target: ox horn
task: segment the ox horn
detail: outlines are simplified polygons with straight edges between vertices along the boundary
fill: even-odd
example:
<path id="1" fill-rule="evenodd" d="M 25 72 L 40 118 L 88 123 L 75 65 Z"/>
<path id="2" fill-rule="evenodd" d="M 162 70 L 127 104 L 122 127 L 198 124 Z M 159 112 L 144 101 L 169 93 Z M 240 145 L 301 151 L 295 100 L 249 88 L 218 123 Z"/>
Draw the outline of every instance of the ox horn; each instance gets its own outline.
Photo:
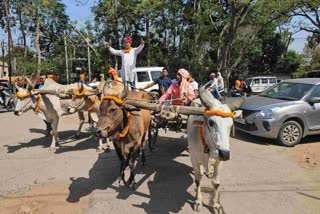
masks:
<path id="1" fill-rule="evenodd" d="M 240 97 L 242 98 L 239 98 L 235 100 L 230 103 L 227 104 L 231 110 L 232 111 L 234 111 L 238 109 L 245 100 L 245 97 Z"/>
<path id="2" fill-rule="evenodd" d="M 214 109 L 214 101 L 213 103 L 214 98 L 210 91 L 209 91 L 205 89 L 202 88 L 199 90 L 199 94 L 201 102 L 202 102 L 207 109 Z"/>
<path id="3" fill-rule="evenodd" d="M 84 89 L 83 83 L 81 83 L 79 91 L 79 93 L 82 93 Z"/>
<path id="4" fill-rule="evenodd" d="M 112 89 L 113 87 L 113 80 L 108 80 L 106 81 L 105 82 L 103 87 L 103 91 L 102 89 L 104 95 L 108 94 L 108 89 Z"/>
<path id="5" fill-rule="evenodd" d="M 28 90 L 32 90 L 34 87 L 34 86 L 31 81 L 28 77 L 25 77 L 26 82 L 27 80 L 28 85 L 28 87 L 27 85 Z"/>
<path id="6" fill-rule="evenodd" d="M 18 85 L 15 81 L 14 85 L 16 89 L 20 90 L 22 88 L 19 86 Z"/>

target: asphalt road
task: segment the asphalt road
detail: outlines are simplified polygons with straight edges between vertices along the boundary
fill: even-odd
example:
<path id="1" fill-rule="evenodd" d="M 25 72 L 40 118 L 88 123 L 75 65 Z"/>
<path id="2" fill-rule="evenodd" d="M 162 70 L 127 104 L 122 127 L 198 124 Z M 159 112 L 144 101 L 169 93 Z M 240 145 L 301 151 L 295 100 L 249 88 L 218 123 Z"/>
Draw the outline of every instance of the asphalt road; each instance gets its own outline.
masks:
<path id="1" fill-rule="evenodd" d="M 144 167 L 138 167 L 138 173 L 136 177 L 137 185 L 136 191 L 129 190 L 124 186 L 119 186 L 115 181 L 119 171 L 119 163 L 113 149 L 110 153 L 97 153 L 95 149 L 97 144 L 90 136 L 88 124 L 84 125 L 83 132 L 79 140 L 73 137 L 76 131 L 78 121 L 75 115 L 63 117 L 59 128 L 60 144 L 55 152 L 48 151 L 51 139 L 44 136 L 44 122 L 33 113 L 29 112 L 19 117 L 7 112 L 0 112 L 0 213 L 133 213 L 157 213 L 161 214 L 172 213 L 195 213 L 192 209 L 192 203 L 195 199 L 195 186 L 189 156 L 185 149 L 187 145 L 186 134 L 161 131 L 158 141 L 158 151 L 150 153 L 146 147 L 147 161 Z M 221 182 L 221 202 L 227 214 L 268 214 L 272 213 L 291 214 L 320 214 L 320 170 L 303 168 L 295 161 L 289 149 L 275 145 L 272 141 L 250 136 L 246 134 L 237 132 L 235 136 L 231 138 L 232 159 L 224 164 Z M 205 206 L 201 209 L 201 213 L 210 213 L 208 207 L 209 192 L 205 192 L 204 197 Z M 203 186 L 207 189 L 211 186 L 208 179 L 204 178 Z"/>

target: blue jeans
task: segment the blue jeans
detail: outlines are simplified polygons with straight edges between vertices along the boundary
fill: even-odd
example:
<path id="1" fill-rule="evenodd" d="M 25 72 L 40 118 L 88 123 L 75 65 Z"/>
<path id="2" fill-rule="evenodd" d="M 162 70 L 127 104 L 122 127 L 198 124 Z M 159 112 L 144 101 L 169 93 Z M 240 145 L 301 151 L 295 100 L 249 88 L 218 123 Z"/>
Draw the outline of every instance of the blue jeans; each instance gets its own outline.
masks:
<path id="1" fill-rule="evenodd" d="M 217 87 L 213 88 L 213 90 L 211 92 L 215 98 L 220 98 L 221 97 L 220 93 L 218 89 L 218 87 Z"/>

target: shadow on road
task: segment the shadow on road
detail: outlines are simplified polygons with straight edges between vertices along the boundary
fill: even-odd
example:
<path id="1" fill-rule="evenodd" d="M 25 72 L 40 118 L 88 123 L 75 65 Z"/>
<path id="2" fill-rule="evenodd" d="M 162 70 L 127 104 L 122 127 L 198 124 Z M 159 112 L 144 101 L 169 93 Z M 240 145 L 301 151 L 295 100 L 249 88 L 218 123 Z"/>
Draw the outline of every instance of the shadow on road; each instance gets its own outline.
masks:
<path id="1" fill-rule="evenodd" d="M 76 133 L 73 129 L 72 131 L 68 130 L 69 131 L 60 131 L 59 134 L 59 142 L 57 145 L 58 149 L 57 147 L 56 153 L 61 153 L 80 150 L 84 150 L 94 148 L 98 147 L 97 146 L 97 141 L 92 139 L 90 133 L 82 133 L 80 137 L 81 138 L 88 138 L 81 141 L 79 142 L 75 145 L 66 145 L 78 140 L 80 139 L 75 138 L 75 133 Z M 16 145 L 4 145 L 4 147 L 7 147 L 7 153 L 13 153 L 21 149 L 40 146 L 44 148 L 49 148 L 52 140 L 52 136 L 48 137 L 44 136 L 43 137 L 32 139 L 31 141 L 27 142 L 20 142 Z M 35 133 L 41 133 L 45 134 L 45 130 L 32 128 L 31 127 L 30 132 Z"/>
<path id="2" fill-rule="evenodd" d="M 70 194 L 66 200 L 72 203 L 76 203 L 83 197 L 90 194 L 96 190 L 105 190 L 110 189 L 117 192 L 116 199 L 125 200 L 133 195 L 147 198 L 148 201 L 140 204 L 132 204 L 132 206 L 141 208 L 147 213 L 176 213 L 181 210 L 185 203 L 191 204 L 195 198 L 186 191 L 193 183 L 192 168 L 175 160 L 177 157 L 190 159 L 183 154 L 187 145 L 187 141 L 184 137 L 178 138 L 158 137 L 158 151 L 150 153 L 146 145 L 146 152 L 147 158 L 145 166 L 138 165 L 136 179 L 137 184 L 135 191 L 131 191 L 125 186 L 118 186 L 116 180 L 119 174 L 120 165 L 114 150 L 107 154 L 103 153 L 99 154 L 99 157 L 89 172 L 89 178 L 79 177 L 81 178 L 69 178 L 72 182 L 69 187 Z M 144 184 L 147 180 L 147 191 Z M 126 173 L 126 179 L 129 177 Z"/>
<path id="3" fill-rule="evenodd" d="M 272 145 L 277 145 L 277 142 L 274 140 L 266 138 L 264 138 L 252 135 L 249 134 L 238 130 L 236 130 L 235 135 L 235 136 L 230 135 L 232 136 L 230 137 L 236 139 L 250 143 L 254 143 L 255 144 L 267 146 Z"/>

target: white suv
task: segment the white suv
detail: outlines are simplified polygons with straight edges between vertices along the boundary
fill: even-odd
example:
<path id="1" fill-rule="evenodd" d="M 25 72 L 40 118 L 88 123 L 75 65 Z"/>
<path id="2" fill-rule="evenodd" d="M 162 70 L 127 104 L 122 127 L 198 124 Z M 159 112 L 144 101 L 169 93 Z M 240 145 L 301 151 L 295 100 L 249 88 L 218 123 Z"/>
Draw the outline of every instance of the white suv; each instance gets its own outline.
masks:
<path id="1" fill-rule="evenodd" d="M 277 83 L 277 81 L 276 77 L 260 76 L 256 76 L 258 77 L 252 77 L 245 80 L 245 81 L 248 87 L 249 85 L 253 93 L 259 93 L 265 90 L 273 85 Z"/>
<path id="2" fill-rule="evenodd" d="M 157 79 L 162 75 L 162 71 L 163 67 L 138 67 L 134 70 L 136 71 L 135 81 L 136 79 L 136 88 L 142 88 L 149 84 L 149 83 L 153 82 L 153 80 Z M 158 84 L 155 84 L 155 85 L 145 90 L 148 91 L 158 91 L 159 89 L 159 88 Z"/>

